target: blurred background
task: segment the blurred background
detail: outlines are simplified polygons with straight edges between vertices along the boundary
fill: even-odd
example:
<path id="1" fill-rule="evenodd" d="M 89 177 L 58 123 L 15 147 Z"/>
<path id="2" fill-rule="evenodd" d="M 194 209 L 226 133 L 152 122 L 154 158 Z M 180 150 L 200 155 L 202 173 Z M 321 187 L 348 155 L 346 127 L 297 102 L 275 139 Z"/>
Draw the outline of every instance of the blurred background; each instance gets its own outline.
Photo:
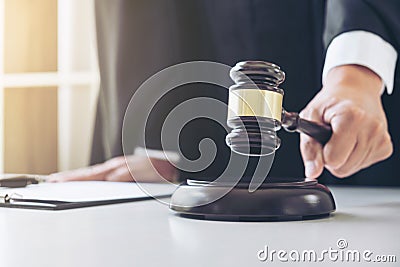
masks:
<path id="1" fill-rule="evenodd" d="M 95 35 L 93 0 L 0 0 L 0 169 L 0 173 L 32 173 L 45 174 L 84 166 L 89 163 L 91 143 L 99 81 Z"/>

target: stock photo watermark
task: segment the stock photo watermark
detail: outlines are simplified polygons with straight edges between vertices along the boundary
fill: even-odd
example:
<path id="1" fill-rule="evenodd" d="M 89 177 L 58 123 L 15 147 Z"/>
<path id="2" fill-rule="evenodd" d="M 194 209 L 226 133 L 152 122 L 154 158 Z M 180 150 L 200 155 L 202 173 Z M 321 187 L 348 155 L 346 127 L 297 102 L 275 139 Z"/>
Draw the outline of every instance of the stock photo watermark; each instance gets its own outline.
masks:
<path id="1" fill-rule="evenodd" d="M 375 254 L 372 250 L 364 249 L 366 250 L 349 249 L 349 245 L 346 239 L 341 238 L 336 241 L 336 247 L 331 247 L 321 250 L 307 249 L 309 250 L 298 250 L 294 249 L 289 251 L 281 249 L 280 250 L 272 249 L 267 245 L 262 249 L 257 252 L 257 257 L 259 261 L 264 262 L 354 262 L 377 263 L 393 263 L 398 261 L 396 255 L 389 255 Z"/>

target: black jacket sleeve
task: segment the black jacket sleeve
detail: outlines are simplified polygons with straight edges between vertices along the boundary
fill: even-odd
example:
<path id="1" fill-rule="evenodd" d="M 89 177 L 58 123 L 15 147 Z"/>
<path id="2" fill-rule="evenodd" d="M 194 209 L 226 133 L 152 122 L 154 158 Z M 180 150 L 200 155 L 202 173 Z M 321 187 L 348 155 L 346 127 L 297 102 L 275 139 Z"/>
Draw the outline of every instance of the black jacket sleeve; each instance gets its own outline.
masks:
<path id="1" fill-rule="evenodd" d="M 390 43 L 397 51 L 400 51 L 399 47 L 400 43 L 400 0 L 328 0 L 327 3 L 324 39 L 325 46 L 327 47 L 334 38 L 340 34 L 345 32 L 357 30 L 362 30 L 377 34 L 386 41 Z"/>

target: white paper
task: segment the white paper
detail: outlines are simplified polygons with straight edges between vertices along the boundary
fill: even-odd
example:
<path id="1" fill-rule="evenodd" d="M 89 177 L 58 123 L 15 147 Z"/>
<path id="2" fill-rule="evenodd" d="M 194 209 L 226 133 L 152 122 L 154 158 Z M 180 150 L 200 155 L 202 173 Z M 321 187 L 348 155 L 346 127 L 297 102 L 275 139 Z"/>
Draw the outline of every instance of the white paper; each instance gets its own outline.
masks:
<path id="1" fill-rule="evenodd" d="M 24 188 L 0 188 L 0 196 L 7 194 L 11 195 L 16 198 L 50 200 L 67 201 L 71 202 L 90 201 L 105 200 L 129 198 L 138 198 L 150 196 L 154 197 L 168 195 L 173 193 L 177 186 L 173 184 L 140 183 L 114 182 L 90 181 L 81 181 L 77 182 L 53 183 L 44 183 L 36 185 L 30 185 Z"/>

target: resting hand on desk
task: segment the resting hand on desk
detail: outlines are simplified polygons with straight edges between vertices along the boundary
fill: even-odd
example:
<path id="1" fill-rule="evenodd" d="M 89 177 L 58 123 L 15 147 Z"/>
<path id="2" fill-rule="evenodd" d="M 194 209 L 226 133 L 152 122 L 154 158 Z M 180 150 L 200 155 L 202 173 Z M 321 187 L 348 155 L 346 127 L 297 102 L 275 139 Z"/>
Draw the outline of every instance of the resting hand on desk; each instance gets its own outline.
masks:
<path id="1" fill-rule="evenodd" d="M 97 180 L 104 181 L 145 182 L 165 182 L 165 180 L 172 182 L 177 178 L 177 172 L 174 166 L 167 161 L 158 159 L 149 158 L 146 156 L 133 155 L 126 158 L 122 156 L 113 158 L 103 163 L 79 169 L 63 172 L 51 174 L 48 178 L 49 182 L 83 181 Z M 129 170 L 128 165 L 131 166 L 132 172 L 135 176 L 134 178 Z"/>
<path id="2" fill-rule="evenodd" d="M 328 143 L 323 147 L 316 141 L 310 137 L 303 134 L 301 136 L 300 148 L 305 166 L 305 170 L 307 178 L 317 178 L 322 172 L 324 167 L 337 177 L 347 177 L 373 164 L 388 158 L 393 153 L 393 147 L 389 133 L 386 116 L 381 101 L 382 82 L 379 76 L 367 68 L 355 65 L 347 65 L 334 68 L 328 73 L 322 89 L 300 114 L 304 118 L 331 125 L 333 132 L 332 136 Z"/>

